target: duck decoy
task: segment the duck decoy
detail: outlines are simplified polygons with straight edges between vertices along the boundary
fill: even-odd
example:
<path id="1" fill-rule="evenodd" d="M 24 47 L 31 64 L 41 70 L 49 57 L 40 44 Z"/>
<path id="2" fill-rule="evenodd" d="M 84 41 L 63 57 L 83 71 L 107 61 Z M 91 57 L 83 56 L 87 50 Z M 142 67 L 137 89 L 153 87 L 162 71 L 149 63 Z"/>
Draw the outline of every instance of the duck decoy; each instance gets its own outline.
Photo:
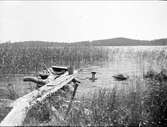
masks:
<path id="1" fill-rule="evenodd" d="M 115 80 L 119 81 L 123 81 L 128 79 L 130 77 L 128 76 L 124 76 L 123 74 L 120 74 L 112 76 Z"/>

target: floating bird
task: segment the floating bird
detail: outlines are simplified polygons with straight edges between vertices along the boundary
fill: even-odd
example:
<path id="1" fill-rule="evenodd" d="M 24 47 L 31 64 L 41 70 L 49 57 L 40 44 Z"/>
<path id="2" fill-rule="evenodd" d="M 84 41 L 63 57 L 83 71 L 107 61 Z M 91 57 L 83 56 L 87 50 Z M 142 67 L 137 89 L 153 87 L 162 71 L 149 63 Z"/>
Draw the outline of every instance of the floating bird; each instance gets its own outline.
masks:
<path id="1" fill-rule="evenodd" d="M 128 76 L 124 76 L 123 74 L 120 74 L 112 76 L 115 80 L 120 81 L 126 80 L 130 77 Z"/>

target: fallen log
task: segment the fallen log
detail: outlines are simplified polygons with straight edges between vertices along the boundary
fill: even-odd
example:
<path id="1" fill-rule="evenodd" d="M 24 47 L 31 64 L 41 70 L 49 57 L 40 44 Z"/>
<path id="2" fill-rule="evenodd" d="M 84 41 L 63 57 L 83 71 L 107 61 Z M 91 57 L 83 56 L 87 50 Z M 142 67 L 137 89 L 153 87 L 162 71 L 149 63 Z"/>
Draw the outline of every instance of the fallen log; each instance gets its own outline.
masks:
<path id="1" fill-rule="evenodd" d="M 36 83 L 41 85 L 45 85 L 46 83 L 47 82 L 41 79 L 39 79 L 35 77 L 29 77 L 31 76 L 27 77 L 29 76 L 23 78 L 24 83 L 25 82 L 31 82 Z"/>
<path id="2" fill-rule="evenodd" d="M 32 91 L 31 93 L 27 94 L 20 98 L 19 98 L 12 104 L 13 108 L 9 113 L 2 121 L 0 124 L 0 126 L 21 126 L 25 119 L 26 115 L 31 108 L 36 104 L 37 104 L 45 99 L 50 96 L 65 85 L 72 81 L 75 77 L 75 73 L 71 75 L 70 76 L 68 72 L 66 72 L 58 78 L 56 78 L 56 75 L 50 74 L 46 81 L 45 80 L 46 84 L 37 90 Z M 36 82 L 36 80 L 29 79 Z"/>

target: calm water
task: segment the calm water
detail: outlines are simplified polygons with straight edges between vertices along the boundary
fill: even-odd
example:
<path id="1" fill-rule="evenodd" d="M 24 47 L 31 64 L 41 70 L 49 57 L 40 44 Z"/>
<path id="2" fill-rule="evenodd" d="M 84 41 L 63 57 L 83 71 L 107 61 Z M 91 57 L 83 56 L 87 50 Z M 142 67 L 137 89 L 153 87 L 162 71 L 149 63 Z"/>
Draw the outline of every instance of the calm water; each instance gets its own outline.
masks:
<path id="1" fill-rule="evenodd" d="M 112 52 L 108 55 L 110 55 L 110 61 L 109 61 L 102 65 L 104 66 L 91 65 L 84 68 L 82 70 L 79 74 L 78 77 L 82 82 L 82 84 L 79 90 L 79 94 L 83 92 L 87 93 L 88 91 L 95 90 L 99 88 L 113 88 L 114 85 L 121 84 L 126 84 L 127 82 L 128 81 L 119 82 L 114 80 L 113 75 L 121 74 L 130 76 L 129 77 L 129 80 L 133 80 L 134 77 L 138 77 L 142 78 L 144 73 L 146 73 L 149 69 L 150 65 L 151 67 L 153 63 L 137 54 L 140 54 L 145 51 L 151 54 L 152 51 L 156 52 L 167 49 L 167 47 L 159 46 L 145 47 L 147 46 L 131 46 L 129 47 L 103 47 L 111 50 L 112 51 L 116 51 L 114 54 Z M 97 79 L 95 82 L 91 82 L 89 79 L 91 76 L 91 72 L 94 71 L 98 73 L 96 75 Z M 156 65 L 155 68 L 157 68 Z"/>

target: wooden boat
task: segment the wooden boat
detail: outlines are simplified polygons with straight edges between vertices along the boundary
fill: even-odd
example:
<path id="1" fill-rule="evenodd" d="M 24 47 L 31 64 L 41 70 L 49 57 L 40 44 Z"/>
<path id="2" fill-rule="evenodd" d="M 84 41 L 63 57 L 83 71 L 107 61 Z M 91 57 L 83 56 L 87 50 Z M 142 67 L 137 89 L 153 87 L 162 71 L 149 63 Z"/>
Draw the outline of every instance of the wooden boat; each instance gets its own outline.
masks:
<path id="1" fill-rule="evenodd" d="M 129 77 L 130 76 L 126 76 L 122 74 L 120 74 L 112 76 L 115 80 L 119 81 L 123 81 L 128 79 Z"/>

